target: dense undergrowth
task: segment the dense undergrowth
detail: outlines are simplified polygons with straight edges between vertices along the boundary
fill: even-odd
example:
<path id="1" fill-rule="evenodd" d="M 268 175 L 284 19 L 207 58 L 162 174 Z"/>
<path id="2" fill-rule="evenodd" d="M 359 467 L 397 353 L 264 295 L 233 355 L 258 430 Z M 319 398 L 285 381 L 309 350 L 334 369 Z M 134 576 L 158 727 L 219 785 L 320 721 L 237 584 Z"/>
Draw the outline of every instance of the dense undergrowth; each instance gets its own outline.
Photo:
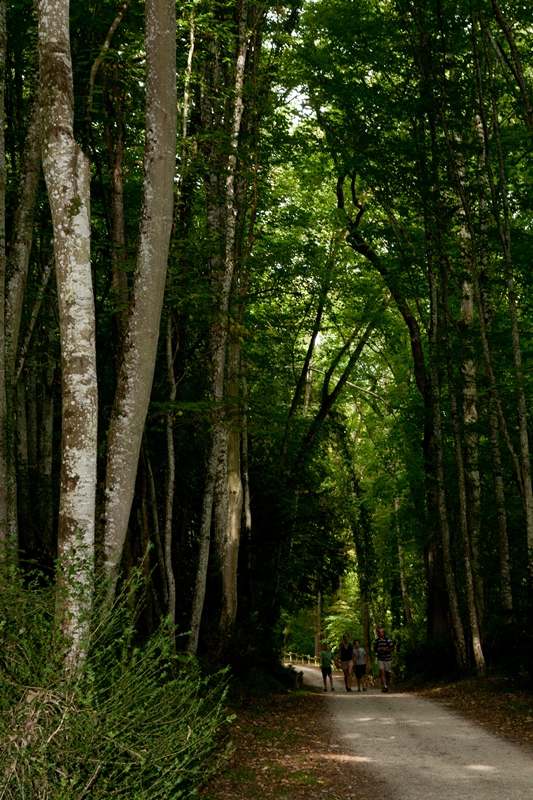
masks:
<path id="1" fill-rule="evenodd" d="M 0 797 L 8 799 L 70 800 L 116 798 L 124 800 L 169 800 L 192 797 L 219 766 L 227 751 L 228 712 L 226 707 L 227 675 L 223 672 L 205 677 L 195 660 L 175 653 L 164 625 L 151 636 L 140 638 L 137 632 L 138 607 L 134 590 L 124 591 L 112 608 L 106 611 L 103 603 L 96 604 L 84 666 L 75 677 L 67 678 L 61 660 L 62 647 L 54 631 L 54 592 L 50 587 L 24 586 L 16 579 L 4 587 L 0 600 L 0 678 L 3 687 L 0 700 Z"/>

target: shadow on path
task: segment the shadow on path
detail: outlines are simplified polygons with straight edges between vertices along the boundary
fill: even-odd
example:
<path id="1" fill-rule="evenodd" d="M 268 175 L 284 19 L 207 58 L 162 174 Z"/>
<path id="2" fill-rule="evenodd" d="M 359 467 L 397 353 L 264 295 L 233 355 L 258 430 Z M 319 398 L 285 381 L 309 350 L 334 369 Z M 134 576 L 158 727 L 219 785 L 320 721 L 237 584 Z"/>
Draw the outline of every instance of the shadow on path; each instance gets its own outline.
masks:
<path id="1" fill-rule="evenodd" d="M 350 754 L 343 757 L 365 765 L 371 773 L 386 783 L 390 795 L 398 800 L 504 800 L 533 800 L 533 757 L 518 746 L 502 740 L 440 705 L 413 694 L 384 694 L 375 687 L 364 693 L 345 692 L 342 676 L 334 676 L 335 692 L 324 693 L 327 714 L 340 745 Z M 323 690 L 322 676 L 318 668 L 296 667 L 303 671 L 305 684 Z"/>

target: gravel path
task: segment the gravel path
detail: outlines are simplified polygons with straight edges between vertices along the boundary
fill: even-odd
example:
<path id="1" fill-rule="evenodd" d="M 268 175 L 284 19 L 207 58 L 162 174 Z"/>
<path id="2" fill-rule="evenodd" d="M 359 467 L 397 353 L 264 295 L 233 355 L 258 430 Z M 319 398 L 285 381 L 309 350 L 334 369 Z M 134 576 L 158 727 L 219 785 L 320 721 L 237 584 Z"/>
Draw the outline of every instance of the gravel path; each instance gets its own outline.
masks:
<path id="1" fill-rule="evenodd" d="M 399 800 L 533 800 L 533 756 L 529 750 L 500 739 L 442 706 L 412 694 L 383 694 L 375 688 L 363 693 L 345 691 L 342 677 L 334 677 L 335 692 L 324 696 L 333 731 L 338 731 L 338 743 L 353 753 L 354 762 L 359 762 L 386 783 L 387 796 Z M 320 670 L 297 666 L 303 671 L 306 684 L 323 688 Z"/>

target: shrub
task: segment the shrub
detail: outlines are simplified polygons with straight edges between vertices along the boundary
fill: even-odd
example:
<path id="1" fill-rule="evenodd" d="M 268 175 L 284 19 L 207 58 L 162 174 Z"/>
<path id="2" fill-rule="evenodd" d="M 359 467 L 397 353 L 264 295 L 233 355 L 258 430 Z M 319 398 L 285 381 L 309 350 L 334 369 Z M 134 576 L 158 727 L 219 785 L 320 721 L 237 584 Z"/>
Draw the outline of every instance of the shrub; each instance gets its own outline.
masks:
<path id="1" fill-rule="evenodd" d="M 167 800 L 192 797 L 220 763 L 225 751 L 219 746 L 228 719 L 224 708 L 226 677 L 223 671 L 208 679 L 202 676 L 195 660 L 174 654 L 165 625 L 144 641 L 139 641 L 136 629 L 137 610 L 133 593 L 127 589 L 108 612 L 103 604 L 97 604 L 84 664 L 76 676 L 66 677 L 61 661 L 61 647 L 54 635 L 53 617 L 54 599 L 53 589 L 23 588 L 16 581 L 0 598 L 2 649 L 0 672 L 4 690 L 0 707 L 0 796 L 7 799 L 72 800 L 114 798 L 125 800 Z"/>

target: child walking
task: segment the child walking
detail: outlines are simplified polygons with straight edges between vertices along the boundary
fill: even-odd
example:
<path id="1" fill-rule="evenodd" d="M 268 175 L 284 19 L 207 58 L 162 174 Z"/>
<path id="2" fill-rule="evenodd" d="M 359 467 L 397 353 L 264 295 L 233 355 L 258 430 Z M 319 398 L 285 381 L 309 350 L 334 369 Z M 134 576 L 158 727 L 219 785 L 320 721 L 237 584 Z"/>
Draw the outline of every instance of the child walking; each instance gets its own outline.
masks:
<path id="1" fill-rule="evenodd" d="M 331 691 L 334 691 L 332 680 L 332 663 L 333 655 L 329 644 L 325 642 L 324 647 L 321 653 L 321 667 L 324 685 L 324 691 L 327 692 L 327 677 L 329 677 L 331 687 Z"/>

